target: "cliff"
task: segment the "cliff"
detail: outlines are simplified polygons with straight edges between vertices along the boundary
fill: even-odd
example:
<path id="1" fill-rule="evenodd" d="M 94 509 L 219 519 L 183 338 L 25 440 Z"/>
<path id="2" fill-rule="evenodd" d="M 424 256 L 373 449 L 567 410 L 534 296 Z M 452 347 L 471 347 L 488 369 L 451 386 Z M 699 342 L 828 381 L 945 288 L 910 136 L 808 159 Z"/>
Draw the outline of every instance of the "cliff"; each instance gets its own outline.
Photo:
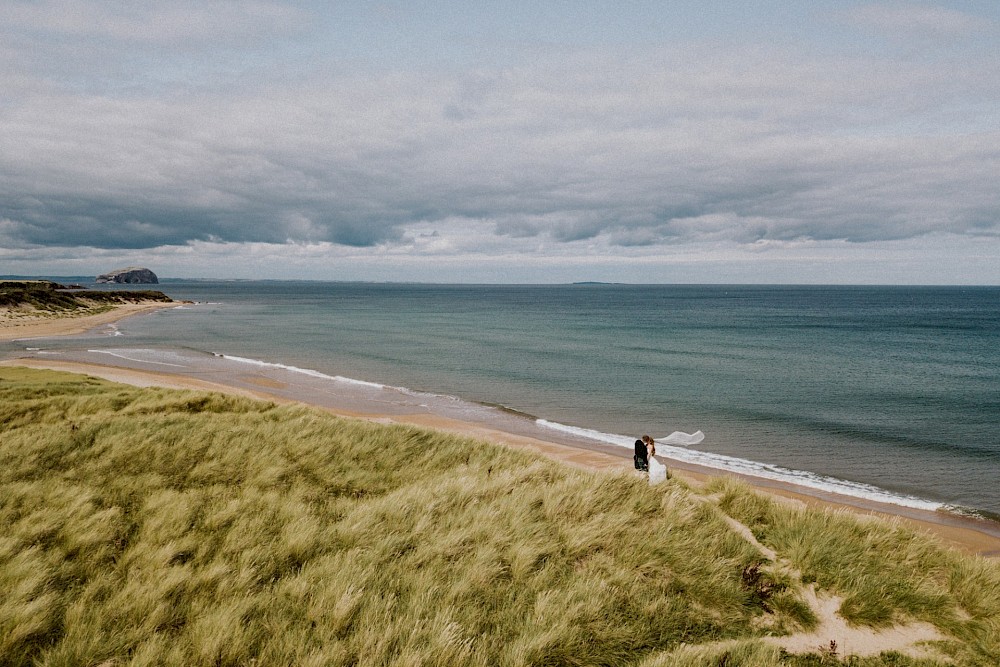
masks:
<path id="1" fill-rule="evenodd" d="M 33 281 L 15 281 L 0 281 L 0 309 L 18 308 L 50 312 L 85 310 L 100 306 L 130 303 L 159 302 L 172 302 L 171 298 L 159 291 L 145 290 L 122 290 L 110 291 L 73 289 L 54 282 L 45 280 Z"/>
<path id="2" fill-rule="evenodd" d="M 140 284 L 158 284 L 158 278 L 151 270 L 141 267 L 127 267 L 127 268 L 115 270 L 105 274 L 98 275 L 96 278 L 96 283 L 117 283 Z"/>

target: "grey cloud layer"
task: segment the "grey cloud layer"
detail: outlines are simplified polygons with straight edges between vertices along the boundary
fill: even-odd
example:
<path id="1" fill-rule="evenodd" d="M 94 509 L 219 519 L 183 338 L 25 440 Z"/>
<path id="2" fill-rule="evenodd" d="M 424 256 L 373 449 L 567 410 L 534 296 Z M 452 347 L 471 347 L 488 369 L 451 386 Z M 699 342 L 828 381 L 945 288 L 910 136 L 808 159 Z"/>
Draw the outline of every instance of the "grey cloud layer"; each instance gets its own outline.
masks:
<path id="1" fill-rule="evenodd" d="M 736 53 L 705 48 L 655 51 L 628 58 L 607 53 L 541 54 L 532 67 L 499 67 L 474 73 L 319 71 L 291 81 L 270 69 L 217 81 L 215 86 L 69 86 L 51 72 L 6 68 L 0 83 L 16 93 L 0 103 L 0 245 L 11 247 L 84 245 L 103 248 L 142 248 L 198 242 L 332 242 L 356 247 L 398 242 L 411 224 L 461 220 L 489 223 L 498 237 L 537 237 L 566 242 L 600 237 L 612 245 L 640 246 L 714 240 L 903 239 L 936 231 L 993 235 L 1000 233 L 1000 133 L 993 122 L 1000 103 L 1000 69 L 996 56 L 965 65 L 947 61 L 890 61 L 861 56 L 833 58 L 765 48 Z M 24 52 L 0 46 L 0 59 L 24 64 Z"/>
<path id="2" fill-rule="evenodd" d="M 86 0 L 44 0 L 36 2 L 10 2 L 0 9 L 0 17 L 8 27 L 33 34 L 57 36 L 61 41 L 74 36 L 89 38 L 106 38 L 134 43 L 160 43 L 173 47 L 201 42 L 214 44 L 231 40 L 240 42 L 299 28 L 307 19 L 306 13 L 291 7 L 264 1 L 240 0 L 215 0 L 210 3 L 176 0 L 168 3 L 139 1 L 128 3 L 105 3 Z"/>

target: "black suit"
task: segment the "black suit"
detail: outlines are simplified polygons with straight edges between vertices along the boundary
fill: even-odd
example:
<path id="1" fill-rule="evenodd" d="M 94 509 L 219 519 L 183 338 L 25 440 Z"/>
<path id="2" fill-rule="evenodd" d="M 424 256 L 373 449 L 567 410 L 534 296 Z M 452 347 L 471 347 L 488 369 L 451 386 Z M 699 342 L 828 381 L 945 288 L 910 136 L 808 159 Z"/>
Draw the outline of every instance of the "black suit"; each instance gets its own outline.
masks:
<path id="1" fill-rule="evenodd" d="M 635 449 L 634 460 L 635 469 L 644 471 L 648 469 L 648 456 L 646 444 L 641 440 L 636 440 L 634 445 Z"/>

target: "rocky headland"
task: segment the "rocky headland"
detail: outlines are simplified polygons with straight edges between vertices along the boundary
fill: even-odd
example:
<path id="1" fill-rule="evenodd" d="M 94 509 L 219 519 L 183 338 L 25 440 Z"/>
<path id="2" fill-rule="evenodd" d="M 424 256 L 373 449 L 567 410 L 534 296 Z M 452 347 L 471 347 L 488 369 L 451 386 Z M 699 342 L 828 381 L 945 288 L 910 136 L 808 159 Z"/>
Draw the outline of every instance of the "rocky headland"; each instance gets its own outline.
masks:
<path id="1" fill-rule="evenodd" d="M 160 291 L 131 289 L 111 290 L 86 290 L 45 280 L 0 280 L 0 341 L 21 338 L 79 333 L 98 325 L 112 322 L 129 315 L 169 306 L 175 302 Z"/>
<path id="2" fill-rule="evenodd" d="M 96 278 L 96 283 L 144 284 L 158 284 L 158 279 L 155 273 L 148 268 L 140 267 L 127 267 L 122 269 L 118 269 L 105 274 L 98 275 Z"/>
<path id="3" fill-rule="evenodd" d="M 131 290 L 111 291 L 78 289 L 73 286 L 68 287 L 52 281 L 42 280 L 10 280 L 0 282 L 0 308 L 42 311 L 55 314 L 61 311 L 67 312 L 92 309 L 96 307 L 133 303 L 158 302 L 170 302 L 173 300 L 162 292 L 153 290 Z"/>

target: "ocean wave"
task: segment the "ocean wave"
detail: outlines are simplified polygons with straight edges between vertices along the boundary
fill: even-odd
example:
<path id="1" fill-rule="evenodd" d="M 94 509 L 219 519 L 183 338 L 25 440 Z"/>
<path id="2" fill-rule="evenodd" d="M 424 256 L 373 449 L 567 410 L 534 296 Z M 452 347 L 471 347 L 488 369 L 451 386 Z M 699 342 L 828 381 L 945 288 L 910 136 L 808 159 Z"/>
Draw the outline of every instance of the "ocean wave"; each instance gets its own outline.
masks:
<path id="1" fill-rule="evenodd" d="M 319 379 L 347 383 L 377 389 L 396 389 L 402 391 L 407 391 L 402 388 L 389 387 L 383 384 L 340 376 L 333 376 L 311 369 L 278 363 L 270 362 L 249 358 L 219 353 L 213 353 L 214 356 L 231 361 L 267 368 L 277 369 L 300 374 Z"/>
<path id="2" fill-rule="evenodd" d="M 146 358 L 135 358 L 121 353 L 108 350 L 90 349 L 88 353 L 104 354 L 128 361 L 145 364 L 151 364 L 174 367 L 181 368 L 187 368 L 186 365 L 153 360 Z M 154 352 L 150 350 L 134 350 L 135 353 L 147 352 L 153 354 Z"/>
<path id="3" fill-rule="evenodd" d="M 317 370 L 233 355 L 213 352 L 213 356 L 230 361 L 299 374 L 317 379 L 353 385 L 377 390 L 392 391 L 414 398 L 425 400 L 429 399 L 454 403 L 464 401 L 455 396 L 411 389 L 406 387 L 389 385 L 338 375 L 330 375 Z M 421 404 L 421 407 L 430 408 L 428 404 Z"/>
<path id="4" fill-rule="evenodd" d="M 687 449 L 687 445 L 675 446 L 686 440 L 701 442 L 705 435 L 699 431 L 694 434 L 674 433 L 667 437 L 657 440 L 658 453 L 668 458 L 708 468 L 787 483 L 825 492 L 871 501 L 929 511 L 952 510 L 944 504 L 904 494 L 895 493 L 869 484 L 849 481 L 809 472 L 709 452 Z M 538 419 L 536 423 L 540 426 L 575 436 L 622 447 L 632 451 L 635 437 L 607 433 Z M 674 446 L 667 441 L 672 438 Z"/>

